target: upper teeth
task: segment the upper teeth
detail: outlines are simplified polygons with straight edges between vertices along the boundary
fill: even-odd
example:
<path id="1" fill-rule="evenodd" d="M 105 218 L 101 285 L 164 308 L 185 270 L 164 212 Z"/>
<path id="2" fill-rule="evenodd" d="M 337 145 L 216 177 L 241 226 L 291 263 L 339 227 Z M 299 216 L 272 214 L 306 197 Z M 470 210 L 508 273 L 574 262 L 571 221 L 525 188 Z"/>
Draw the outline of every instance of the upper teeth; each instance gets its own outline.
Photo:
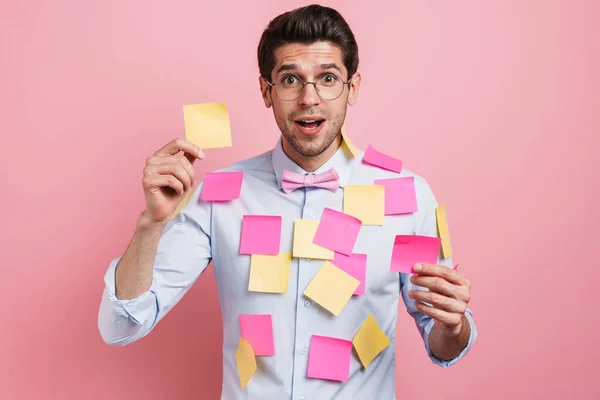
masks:
<path id="1" fill-rule="evenodd" d="M 315 120 L 304 120 L 306 121 L 301 121 L 307 123 L 312 123 L 317 121 Z"/>

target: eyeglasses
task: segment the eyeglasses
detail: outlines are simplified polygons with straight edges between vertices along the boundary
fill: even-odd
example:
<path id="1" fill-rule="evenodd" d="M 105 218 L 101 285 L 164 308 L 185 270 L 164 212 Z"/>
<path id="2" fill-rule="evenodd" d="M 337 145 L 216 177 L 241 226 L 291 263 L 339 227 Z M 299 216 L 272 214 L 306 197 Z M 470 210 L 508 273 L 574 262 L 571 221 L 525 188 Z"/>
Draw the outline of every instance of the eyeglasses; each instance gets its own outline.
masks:
<path id="1" fill-rule="evenodd" d="M 343 81 L 343 79 L 332 73 L 326 73 L 318 78 L 315 82 L 304 81 L 294 74 L 287 74 L 281 77 L 279 81 L 272 83 L 264 78 L 269 86 L 274 87 L 276 95 L 282 100 L 287 101 L 293 101 L 299 98 L 304 88 L 308 84 L 313 84 L 317 93 L 322 100 L 327 101 L 331 101 L 336 99 L 343 93 L 344 87 L 350 83 L 351 79 L 347 81 Z"/>

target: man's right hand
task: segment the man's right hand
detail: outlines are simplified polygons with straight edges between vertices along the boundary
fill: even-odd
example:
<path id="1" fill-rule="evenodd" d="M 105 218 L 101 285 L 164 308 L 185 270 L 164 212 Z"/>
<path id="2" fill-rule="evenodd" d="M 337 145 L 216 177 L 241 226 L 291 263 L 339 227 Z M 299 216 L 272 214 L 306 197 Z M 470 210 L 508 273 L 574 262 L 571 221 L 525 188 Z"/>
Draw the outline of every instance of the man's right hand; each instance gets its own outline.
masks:
<path id="1" fill-rule="evenodd" d="M 205 157 L 204 152 L 194 144 L 184 139 L 177 138 L 167 144 L 147 159 L 142 181 L 146 203 L 146 209 L 143 214 L 148 220 L 158 223 L 165 223 L 185 196 L 194 188 L 195 171 L 192 165 L 196 159 Z"/>

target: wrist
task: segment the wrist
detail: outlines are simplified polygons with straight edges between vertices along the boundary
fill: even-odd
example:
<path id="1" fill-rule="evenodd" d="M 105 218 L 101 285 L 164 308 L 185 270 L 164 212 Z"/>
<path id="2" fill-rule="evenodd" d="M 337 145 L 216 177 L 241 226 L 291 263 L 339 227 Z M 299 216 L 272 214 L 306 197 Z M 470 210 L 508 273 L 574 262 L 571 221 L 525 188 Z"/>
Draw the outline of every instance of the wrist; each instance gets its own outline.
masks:
<path id="1" fill-rule="evenodd" d="M 454 326 L 448 326 L 444 324 L 440 323 L 436 320 L 434 324 L 434 329 L 438 330 L 441 335 L 447 338 L 453 338 L 461 336 L 462 332 L 469 323 L 465 315 L 463 315 L 459 324 Z"/>
<path id="2" fill-rule="evenodd" d="M 146 210 L 139 215 L 137 220 L 136 231 L 141 232 L 139 231 L 148 232 L 162 232 L 168 221 L 169 220 L 161 221 L 156 221 L 146 214 Z"/>

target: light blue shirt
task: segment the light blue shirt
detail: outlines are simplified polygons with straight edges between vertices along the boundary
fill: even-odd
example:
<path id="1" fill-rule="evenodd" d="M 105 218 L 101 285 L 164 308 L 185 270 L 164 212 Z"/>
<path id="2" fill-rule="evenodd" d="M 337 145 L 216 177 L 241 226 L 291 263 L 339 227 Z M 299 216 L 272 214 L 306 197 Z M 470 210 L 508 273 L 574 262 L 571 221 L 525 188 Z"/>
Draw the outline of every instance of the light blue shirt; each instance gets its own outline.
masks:
<path id="1" fill-rule="evenodd" d="M 384 226 L 362 226 L 353 252 L 367 254 L 366 294 L 352 297 L 338 317 L 333 315 L 302 294 L 323 263 L 323 260 L 293 259 L 288 290 L 283 294 L 248 292 L 250 256 L 239 254 L 242 215 L 282 215 L 281 252 L 291 252 L 294 221 L 298 219 L 319 219 L 326 206 L 342 212 L 344 190 L 331 191 L 321 188 L 300 188 L 287 195 L 281 189 L 281 172 L 285 169 L 302 174 L 307 174 L 282 151 L 281 138 L 274 149 L 256 157 L 236 163 L 222 171 L 244 171 L 244 178 L 240 198 L 223 203 L 198 201 L 203 183 L 198 186 L 189 202 L 175 218 L 168 223 L 159 242 L 151 287 L 147 292 L 133 300 L 120 300 L 115 297 L 115 270 L 119 258 L 112 261 L 105 276 L 105 288 L 99 313 L 99 331 L 108 344 L 125 345 L 144 337 L 180 301 L 212 259 L 222 313 L 223 327 L 223 370 L 222 399 L 287 399 L 310 400 L 339 399 L 395 399 L 395 348 L 398 301 L 402 298 L 424 341 L 425 350 L 433 362 L 443 367 L 451 366 L 467 353 L 475 341 L 477 334 L 470 309 L 466 314 L 471 326 L 471 334 L 467 347 L 454 359 L 445 362 L 432 355 L 428 345 L 428 337 L 433 326 L 433 319 L 417 311 L 413 300 L 408 298 L 408 291 L 416 287 L 409 282 L 410 275 L 390 272 L 390 262 L 395 236 L 399 234 L 437 236 L 435 209 L 438 204 L 429 186 L 423 178 L 405 169 L 399 176 L 414 176 L 418 211 L 411 214 L 386 216 Z M 351 360 L 349 381 L 340 382 L 306 378 L 311 335 L 320 335 L 352 340 L 370 312 L 392 343 L 365 370 L 353 353 Z M 239 314 L 272 314 L 275 355 L 258 357 L 258 369 L 245 388 L 241 388 L 236 367 L 235 354 L 240 337 Z M 340 177 L 340 187 L 347 185 L 373 184 L 375 179 L 398 177 L 398 174 L 362 163 L 363 151 L 354 159 L 343 146 L 315 173 L 320 173 L 334 167 Z M 439 264 L 452 267 L 452 258 L 438 259 Z"/>

